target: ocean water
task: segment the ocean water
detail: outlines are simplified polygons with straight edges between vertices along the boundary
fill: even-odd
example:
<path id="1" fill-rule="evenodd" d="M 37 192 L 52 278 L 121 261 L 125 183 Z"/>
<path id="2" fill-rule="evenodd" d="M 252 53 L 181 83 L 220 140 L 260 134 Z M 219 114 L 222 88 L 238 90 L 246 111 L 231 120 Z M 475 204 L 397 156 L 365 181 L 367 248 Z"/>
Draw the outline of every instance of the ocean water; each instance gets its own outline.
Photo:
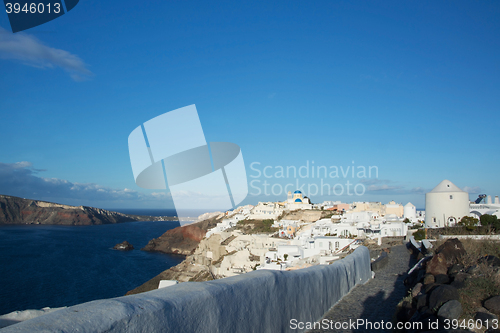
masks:
<path id="1" fill-rule="evenodd" d="M 108 210 L 121 212 L 122 213 L 134 215 L 160 216 L 178 216 L 175 209 L 108 209 Z M 184 209 L 182 212 L 184 217 L 191 217 L 193 221 L 197 219 L 197 217 L 203 214 L 209 212 L 220 211 L 216 209 L 208 210 L 210 209 Z"/>
<path id="2" fill-rule="evenodd" d="M 17 310 L 67 306 L 98 299 L 122 296 L 127 292 L 152 278 L 164 270 L 176 265 L 184 260 L 184 256 L 139 251 L 150 239 L 158 237 L 166 231 L 179 226 L 179 222 L 132 222 L 108 225 L 84 226 L 43 226 L 39 225 L 17 226 L 0 226 L 0 315 Z M 114 245 L 126 240 L 134 246 L 135 250 L 123 252 L 111 249 Z"/>

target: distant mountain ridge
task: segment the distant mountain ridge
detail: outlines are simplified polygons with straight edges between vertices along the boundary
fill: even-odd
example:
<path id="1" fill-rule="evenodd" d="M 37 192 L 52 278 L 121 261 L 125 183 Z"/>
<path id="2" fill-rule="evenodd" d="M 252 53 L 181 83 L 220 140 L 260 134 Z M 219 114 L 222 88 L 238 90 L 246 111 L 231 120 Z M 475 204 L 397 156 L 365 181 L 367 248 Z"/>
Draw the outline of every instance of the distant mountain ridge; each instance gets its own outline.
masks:
<path id="1" fill-rule="evenodd" d="M 5 224 L 32 224 L 55 225 L 91 225 L 110 224 L 137 221 L 177 221 L 176 217 L 167 217 L 132 215 L 120 213 L 98 208 L 83 206 L 72 206 L 37 200 L 27 199 L 5 195 L 0 195 L 0 225 Z"/>

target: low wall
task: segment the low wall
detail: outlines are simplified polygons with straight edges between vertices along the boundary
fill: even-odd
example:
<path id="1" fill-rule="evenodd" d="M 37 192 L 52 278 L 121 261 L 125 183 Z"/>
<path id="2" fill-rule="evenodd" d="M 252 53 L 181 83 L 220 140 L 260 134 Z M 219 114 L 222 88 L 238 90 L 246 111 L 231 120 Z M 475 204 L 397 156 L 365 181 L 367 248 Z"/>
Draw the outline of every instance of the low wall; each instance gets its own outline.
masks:
<path id="1" fill-rule="evenodd" d="M 258 270 L 239 276 L 204 282 L 189 282 L 140 294 L 90 302 L 70 307 L 4 328 L 0 333 L 17 332 L 298 332 L 290 328 L 290 320 L 295 319 L 299 322 L 308 322 L 320 320 L 324 314 L 356 285 L 367 281 L 371 278 L 369 250 L 361 245 L 350 256 L 326 266 L 321 265 L 294 271 L 280 271 Z"/>
<path id="2" fill-rule="evenodd" d="M 452 238 L 465 239 L 486 240 L 500 240 L 500 235 L 440 235 L 439 238 L 442 239 L 448 239 Z"/>

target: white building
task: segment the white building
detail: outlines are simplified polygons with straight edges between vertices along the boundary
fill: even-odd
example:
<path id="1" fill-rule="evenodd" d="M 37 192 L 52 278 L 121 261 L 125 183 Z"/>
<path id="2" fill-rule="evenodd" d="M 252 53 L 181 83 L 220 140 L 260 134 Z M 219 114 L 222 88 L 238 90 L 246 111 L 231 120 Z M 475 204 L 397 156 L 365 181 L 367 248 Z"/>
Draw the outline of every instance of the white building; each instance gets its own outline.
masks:
<path id="1" fill-rule="evenodd" d="M 271 202 L 259 202 L 257 206 L 256 206 L 251 210 L 251 214 L 249 216 L 250 219 L 274 219 L 281 215 L 282 214 L 284 210 L 279 204 Z"/>
<path id="2" fill-rule="evenodd" d="M 290 263 L 297 260 L 308 258 L 315 256 L 329 256 L 338 253 L 343 250 L 345 250 L 350 246 L 355 249 L 357 241 L 353 239 L 349 239 L 327 236 L 317 236 L 319 237 L 305 238 L 298 240 L 291 241 L 290 244 L 278 244 L 277 249 L 275 250 L 269 251 L 265 253 L 267 263 L 278 260 L 285 260 Z"/>
<path id="3" fill-rule="evenodd" d="M 406 218 L 411 222 L 416 222 L 418 221 L 417 217 L 416 208 L 412 203 L 408 202 L 404 207 L 404 212 L 403 216 L 406 220 Z"/>
<path id="4" fill-rule="evenodd" d="M 420 221 L 425 221 L 425 210 L 418 210 L 416 211 L 417 219 Z"/>
<path id="5" fill-rule="evenodd" d="M 226 230 L 235 226 L 236 226 L 237 222 L 243 220 L 248 216 L 246 216 L 242 214 L 234 214 L 229 218 L 225 218 L 220 221 L 215 227 L 207 231 L 205 238 L 209 238 L 212 234 L 219 233 L 220 233 Z"/>
<path id="6" fill-rule="evenodd" d="M 309 199 L 307 196 L 303 196 L 302 192 L 298 190 L 297 190 L 292 194 L 290 190 L 287 195 L 287 200 L 283 203 L 287 209 L 291 210 L 306 209 L 312 209 L 313 205 L 311 204 Z"/>
<path id="7" fill-rule="evenodd" d="M 482 199 L 479 203 L 471 202 L 470 205 L 470 215 L 479 219 L 481 215 L 487 214 L 490 215 L 496 215 L 500 219 L 500 201 L 498 196 L 495 196 L 494 202 L 492 202 L 491 196 L 486 196 L 486 200 Z"/>
<path id="8" fill-rule="evenodd" d="M 444 180 L 439 184 L 430 192 L 426 193 L 425 222 L 426 227 L 434 228 L 439 227 L 452 226 L 459 222 L 462 217 L 469 215 L 469 198 L 468 193 L 462 190 L 458 187 L 448 180 Z"/>

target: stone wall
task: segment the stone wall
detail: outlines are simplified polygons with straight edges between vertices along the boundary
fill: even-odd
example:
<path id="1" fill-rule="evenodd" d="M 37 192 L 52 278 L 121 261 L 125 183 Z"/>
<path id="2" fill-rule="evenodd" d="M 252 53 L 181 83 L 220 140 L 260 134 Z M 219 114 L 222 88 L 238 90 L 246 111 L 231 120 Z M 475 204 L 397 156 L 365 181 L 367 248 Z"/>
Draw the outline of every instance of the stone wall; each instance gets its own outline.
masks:
<path id="1" fill-rule="evenodd" d="M 369 250 L 365 247 L 359 247 L 350 256 L 326 266 L 318 266 L 292 271 L 277 271 L 259 270 L 238 276 L 206 282 L 189 282 L 140 294 L 111 299 L 94 301 L 67 308 L 5 328 L 1 333 L 18 332 L 259 332 L 298 332 L 290 328 L 290 320 L 295 319 L 300 322 L 320 320 L 324 313 L 336 303 L 357 284 L 367 282 L 371 277 Z"/>

